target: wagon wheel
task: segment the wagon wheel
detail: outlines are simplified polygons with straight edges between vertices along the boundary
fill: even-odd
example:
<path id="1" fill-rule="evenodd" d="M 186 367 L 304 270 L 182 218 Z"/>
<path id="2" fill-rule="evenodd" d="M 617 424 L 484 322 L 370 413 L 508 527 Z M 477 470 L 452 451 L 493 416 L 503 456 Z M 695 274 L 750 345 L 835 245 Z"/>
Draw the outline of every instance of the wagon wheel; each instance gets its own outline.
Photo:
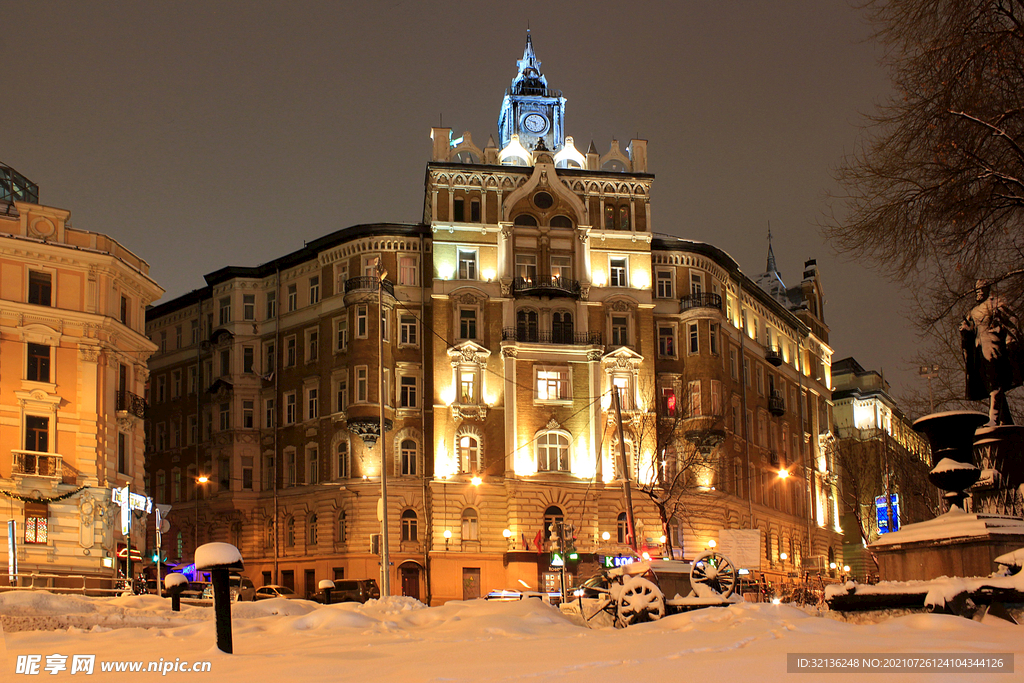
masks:
<path id="1" fill-rule="evenodd" d="M 636 576 L 629 580 L 623 587 L 619 595 L 617 608 L 618 624 L 624 627 L 636 623 L 659 620 L 665 615 L 665 608 L 664 595 L 658 586 L 651 581 L 641 576 Z"/>
<path id="2" fill-rule="evenodd" d="M 695 559 L 691 570 L 690 581 L 694 591 L 699 597 L 709 597 L 718 596 L 725 598 L 731 596 L 735 589 L 737 581 L 736 570 L 734 566 L 726 556 L 713 551 L 702 554 Z"/>

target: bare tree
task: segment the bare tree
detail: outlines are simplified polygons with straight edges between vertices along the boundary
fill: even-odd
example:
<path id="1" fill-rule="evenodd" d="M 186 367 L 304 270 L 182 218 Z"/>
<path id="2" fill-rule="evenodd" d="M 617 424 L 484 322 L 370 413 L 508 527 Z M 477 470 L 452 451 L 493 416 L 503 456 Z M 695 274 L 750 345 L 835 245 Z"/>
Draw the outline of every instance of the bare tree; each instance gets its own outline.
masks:
<path id="1" fill-rule="evenodd" d="M 718 415 L 706 415 L 681 402 L 676 406 L 674 398 L 656 397 L 651 390 L 646 404 L 653 408 L 635 414 L 631 428 L 634 453 L 631 476 L 634 481 L 637 492 L 651 501 L 657 509 L 665 537 L 668 556 L 672 555 L 672 535 L 669 528 L 673 519 L 689 521 L 690 514 L 705 499 L 710 488 L 717 479 L 716 470 L 718 465 L 717 446 L 724 439 L 723 418 Z M 652 457 L 639 457 L 644 452 L 652 453 Z"/>
<path id="2" fill-rule="evenodd" d="M 976 279 L 989 279 L 1016 311 L 1024 299 L 1024 137 L 1024 3 L 1020 0 L 866 0 L 863 5 L 886 49 L 884 64 L 889 68 L 896 93 L 872 116 L 861 146 L 843 162 L 836 174 L 844 189 L 823 229 L 838 251 L 863 256 L 897 280 L 912 286 L 919 296 L 919 323 L 923 329 L 953 328 L 972 303 Z M 934 348 L 958 356 L 959 349 Z"/>

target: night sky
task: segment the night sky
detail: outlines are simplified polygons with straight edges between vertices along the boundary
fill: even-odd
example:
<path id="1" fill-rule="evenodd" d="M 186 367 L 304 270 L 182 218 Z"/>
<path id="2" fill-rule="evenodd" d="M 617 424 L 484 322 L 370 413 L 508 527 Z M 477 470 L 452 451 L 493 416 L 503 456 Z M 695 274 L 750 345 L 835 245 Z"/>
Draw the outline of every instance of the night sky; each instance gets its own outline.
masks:
<path id="1" fill-rule="evenodd" d="M 359 223 L 421 221 L 430 128 L 441 122 L 483 147 L 496 129 L 497 113 L 530 29 L 549 85 L 567 97 L 566 128 L 582 152 L 594 141 L 602 155 L 616 137 L 624 150 L 632 136 L 649 140 L 650 169 L 656 176 L 651 204 L 655 231 L 713 243 L 733 256 L 753 279 L 764 269 L 769 220 L 779 268 L 790 287 L 799 281 L 805 258 L 818 258 L 835 360 L 853 354 L 866 368 L 883 369 L 896 392 L 921 384 L 907 360 L 917 342 L 900 288 L 863 264 L 836 257 L 819 233 L 836 164 L 860 139 L 864 116 L 889 94 L 889 81 L 863 15 L 843 0 L 620 2 L 269 2 L 265 0 L 180 2 L 51 2 L 44 0 L 0 0 L 0 159 L 39 184 L 41 203 L 71 210 L 74 227 L 112 235 L 151 264 L 151 274 L 171 298 L 204 285 L 203 275 L 226 265 L 257 265 L 334 230 Z"/>

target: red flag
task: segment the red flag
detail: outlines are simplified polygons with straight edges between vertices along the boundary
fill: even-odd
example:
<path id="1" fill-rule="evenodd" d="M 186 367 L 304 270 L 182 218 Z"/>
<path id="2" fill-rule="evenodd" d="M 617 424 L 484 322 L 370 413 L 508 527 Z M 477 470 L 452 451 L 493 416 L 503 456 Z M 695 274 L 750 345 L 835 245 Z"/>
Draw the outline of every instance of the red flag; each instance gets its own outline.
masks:
<path id="1" fill-rule="evenodd" d="M 539 554 L 543 552 L 543 530 L 539 530 L 535 536 L 534 541 L 536 549 Z"/>

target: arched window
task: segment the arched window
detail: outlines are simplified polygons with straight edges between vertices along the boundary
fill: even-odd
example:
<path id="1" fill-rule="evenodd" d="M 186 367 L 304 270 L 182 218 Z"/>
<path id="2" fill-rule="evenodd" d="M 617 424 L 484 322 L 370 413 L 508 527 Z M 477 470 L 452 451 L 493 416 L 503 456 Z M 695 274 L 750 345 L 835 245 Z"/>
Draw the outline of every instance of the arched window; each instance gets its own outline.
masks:
<path id="1" fill-rule="evenodd" d="M 513 223 L 518 226 L 523 226 L 534 227 L 538 225 L 537 219 L 529 214 L 521 214 L 516 216 Z"/>
<path id="2" fill-rule="evenodd" d="M 295 547 L 295 521 L 293 517 L 290 517 L 286 522 L 286 536 L 285 543 L 286 547 Z"/>
<path id="3" fill-rule="evenodd" d="M 348 522 L 345 510 L 341 510 L 338 514 L 338 526 L 337 541 L 342 544 L 347 543 L 348 531 Z"/>
<path id="4" fill-rule="evenodd" d="M 564 515 L 561 509 L 557 506 L 550 506 L 545 510 L 544 517 L 544 539 L 549 540 L 553 538 L 557 538 L 555 528 L 564 522 Z"/>
<path id="5" fill-rule="evenodd" d="M 475 474 L 482 471 L 482 462 L 481 451 L 478 438 L 474 435 L 464 434 L 458 437 L 457 446 L 459 462 L 459 472 L 465 474 Z"/>
<path id="6" fill-rule="evenodd" d="M 418 541 L 418 520 L 416 512 L 411 509 L 406 509 L 401 516 L 401 541 Z"/>
<path id="7" fill-rule="evenodd" d="M 346 479 L 351 477 L 349 455 L 349 445 L 347 437 L 343 437 L 338 442 L 336 446 L 336 470 L 338 479 Z"/>
<path id="8" fill-rule="evenodd" d="M 611 455 L 613 462 L 613 469 L 616 479 L 623 479 L 622 460 L 618 440 L 616 439 L 611 444 Z M 630 472 L 636 474 L 636 469 L 634 460 L 633 445 L 632 441 L 627 437 L 624 445 L 625 459 Z"/>
<path id="9" fill-rule="evenodd" d="M 628 541 L 628 524 L 626 512 L 618 513 L 617 520 L 617 530 L 616 539 L 619 544 L 626 544 Z"/>
<path id="10" fill-rule="evenodd" d="M 412 439 L 403 439 L 400 445 L 401 473 L 404 476 L 416 476 L 418 473 L 418 449 L 417 442 Z"/>
<path id="11" fill-rule="evenodd" d="M 462 514 L 462 541 L 477 541 L 479 538 L 479 529 L 478 516 L 476 510 L 472 508 L 466 508 Z"/>
<path id="12" fill-rule="evenodd" d="M 610 205 L 605 205 L 605 230 L 614 230 L 615 226 L 614 227 L 615 210 L 614 206 Z"/>
<path id="13" fill-rule="evenodd" d="M 231 523 L 230 530 L 230 534 L 231 544 L 237 548 L 241 548 L 241 544 L 242 526 L 241 522 L 236 521 Z"/>
<path id="14" fill-rule="evenodd" d="M 307 545 L 318 545 L 318 517 L 316 513 L 309 515 L 307 522 L 307 530 L 306 541 Z"/>
<path id="15" fill-rule="evenodd" d="M 274 520 L 268 520 L 264 530 L 264 540 L 265 548 L 270 549 L 274 547 L 275 543 L 275 527 Z"/>
<path id="16" fill-rule="evenodd" d="M 517 335 L 517 340 L 523 342 L 536 342 L 539 338 L 538 315 L 536 311 L 530 310 L 519 310 L 516 315 Z"/>
<path id="17" fill-rule="evenodd" d="M 619 230 L 630 230 L 630 210 L 628 205 L 623 205 L 619 207 Z"/>
<path id="18" fill-rule="evenodd" d="M 551 218 L 550 223 L 552 227 L 568 228 L 572 228 L 573 226 L 572 220 L 568 217 L 563 215 L 558 215 Z"/>
<path id="19" fill-rule="evenodd" d="M 570 439 L 565 433 L 554 431 L 548 431 L 541 434 L 537 440 L 538 470 L 545 471 L 565 472 L 569 471 L 569 453 Z"/>
<path id="20" fill-rule="evenodd" d="M 573 321 L 571 312 L 556 312 L 552 314 L 552 342 L 558 344 L 572 344 L 574 340 L 573 337 Z"/>

